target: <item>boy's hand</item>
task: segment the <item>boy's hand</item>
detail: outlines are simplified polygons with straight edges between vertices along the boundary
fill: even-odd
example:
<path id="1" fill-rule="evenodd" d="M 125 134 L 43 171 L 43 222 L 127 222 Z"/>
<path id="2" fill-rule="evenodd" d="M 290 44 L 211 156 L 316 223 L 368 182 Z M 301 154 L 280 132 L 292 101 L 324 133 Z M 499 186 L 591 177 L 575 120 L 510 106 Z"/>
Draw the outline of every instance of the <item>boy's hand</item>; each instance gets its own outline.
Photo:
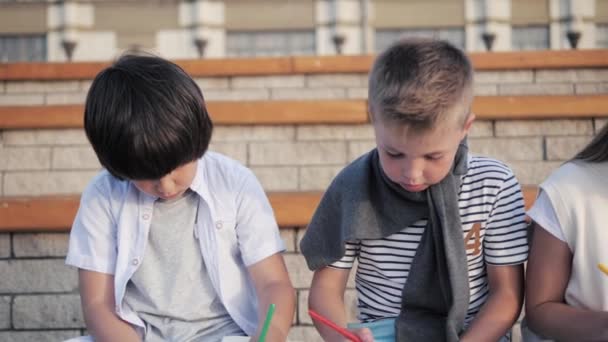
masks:
<path id="1" fill-rule="evenodd" d="M 348 329 L 351 331 L 355 334 L 360 338 L 362 342 L 374 342 L 373 334 L 369 328 L 361 328 L 359 329 Z"/>

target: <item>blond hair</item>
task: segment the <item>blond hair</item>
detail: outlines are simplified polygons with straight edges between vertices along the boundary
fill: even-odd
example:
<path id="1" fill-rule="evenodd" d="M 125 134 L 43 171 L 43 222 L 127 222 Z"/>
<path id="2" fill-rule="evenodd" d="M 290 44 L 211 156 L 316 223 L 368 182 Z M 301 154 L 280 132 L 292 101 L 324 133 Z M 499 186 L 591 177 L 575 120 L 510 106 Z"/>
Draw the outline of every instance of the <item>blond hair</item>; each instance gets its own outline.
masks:
<path id="1" fill-rule="evenodd" d="M 376 58 L 369 76 L 368 109 L 372 120 L 377 120 L 402 123 L 422 128 L 431 128 L 439 118 L 444 119 L 444 114 L 465 97 L 469 97 L 472 92 L 473 70 L 470 60 L 462 51 L 445 41 L 417 39 L 405 39 L 397 42 L 384 51 Z M 462 124 L 468 115 L 463 115 Z"/>

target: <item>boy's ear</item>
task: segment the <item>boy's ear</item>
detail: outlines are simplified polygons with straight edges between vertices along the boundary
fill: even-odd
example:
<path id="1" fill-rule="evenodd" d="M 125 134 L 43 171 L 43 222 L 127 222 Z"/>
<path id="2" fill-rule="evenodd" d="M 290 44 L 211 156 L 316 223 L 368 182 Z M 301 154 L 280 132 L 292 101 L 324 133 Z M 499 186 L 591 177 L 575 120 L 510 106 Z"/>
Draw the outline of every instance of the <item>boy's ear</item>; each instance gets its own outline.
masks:
<path id="1" fill-rule="evenodd" d="M 464 124 L 463 129 L 463 138 L 467 135 L 476 117 L 474 113 L 471 112 L 467 118 Z"/>

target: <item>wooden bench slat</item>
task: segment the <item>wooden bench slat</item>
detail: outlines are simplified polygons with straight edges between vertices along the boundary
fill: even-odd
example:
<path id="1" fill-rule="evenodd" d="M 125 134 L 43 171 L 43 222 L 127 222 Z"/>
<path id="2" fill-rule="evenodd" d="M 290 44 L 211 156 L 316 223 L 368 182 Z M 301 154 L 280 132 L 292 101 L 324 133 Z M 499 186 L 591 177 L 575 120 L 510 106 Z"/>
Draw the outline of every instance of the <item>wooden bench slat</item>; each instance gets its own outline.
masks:
<path id="1" fill-rule="evenodd" d="M 293 124 L 358 124 L 368 122 L 366 99 L 353 99 L 351 100 L 321 100 L 315 101 L 303 100 L 257 101 L 209 101 L 208 108 L 215 123 L 219 125 L 270 125 Z M 541 95 L 539 96 L 479 96 L 474 99 L 473 110 L 479 119 L 539 119 L 608 117 L 608 95 Z M 49 105 L 47 106 L 0 106 L 0 129 L 82 128 L 83 105 Z"/>
<path id="2" fill-rule="evenodd" d="M 50 196 L 15 198 L 5 197 L 0 199 L 0 232 L 33 232 L 56 231 L 69 231 L 79 205 L 79 195 L 71 196 Z M 322 196 L 322 192 L 269 192 L 268 196 L 275 213 L 277 221 L 281 227 L 302 227 L 307 225 Z M 523 190 L 526 208 L 529 208 L 536 198 L 537 188 L 533 186 L 525 186 Z"/>
<path id="3" fill-rule="evenodd" d="M 308 56 L 265 58 L 249 58 L 237 59 L 233 58 L 192 60 L 175 60 L 180 65 L 193 77 L 219 77 L 265 75 L 315 74 L 332 73 L 366 73 L 370 69 L 374 59 L 374 55 L 363 55 L 345 56 Z M 608 50 L 603 49 L 595 50 L 570 50 L 556 51 L 550 50 L 536 51 L 492 52 L 468 53 L 476 70 L 550 69 L 563 68 L 599 68 L 608 66 Z M 0 81 L 5 80 L 81 80 L 94 78 L 98 72 L 109 65 L 109 62 L 77 62 L 69 63 L 61 62 L 39 63 L 0 63 Z"/>

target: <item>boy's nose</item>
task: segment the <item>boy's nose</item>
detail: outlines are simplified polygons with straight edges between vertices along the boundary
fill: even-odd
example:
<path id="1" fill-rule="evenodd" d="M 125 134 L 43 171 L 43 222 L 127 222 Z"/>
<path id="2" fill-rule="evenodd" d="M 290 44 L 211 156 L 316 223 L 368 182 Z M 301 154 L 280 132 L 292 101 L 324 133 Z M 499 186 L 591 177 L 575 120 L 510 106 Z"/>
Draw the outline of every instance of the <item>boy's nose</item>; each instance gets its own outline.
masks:
<path id="1" fill-rule="evenodd" d="M 402 176 L 408 184 L 415 184 L 421 179 L 423 167 L 420 162 L 414 161 L 409 162 L 405 162 L 402 168 Z"/>

